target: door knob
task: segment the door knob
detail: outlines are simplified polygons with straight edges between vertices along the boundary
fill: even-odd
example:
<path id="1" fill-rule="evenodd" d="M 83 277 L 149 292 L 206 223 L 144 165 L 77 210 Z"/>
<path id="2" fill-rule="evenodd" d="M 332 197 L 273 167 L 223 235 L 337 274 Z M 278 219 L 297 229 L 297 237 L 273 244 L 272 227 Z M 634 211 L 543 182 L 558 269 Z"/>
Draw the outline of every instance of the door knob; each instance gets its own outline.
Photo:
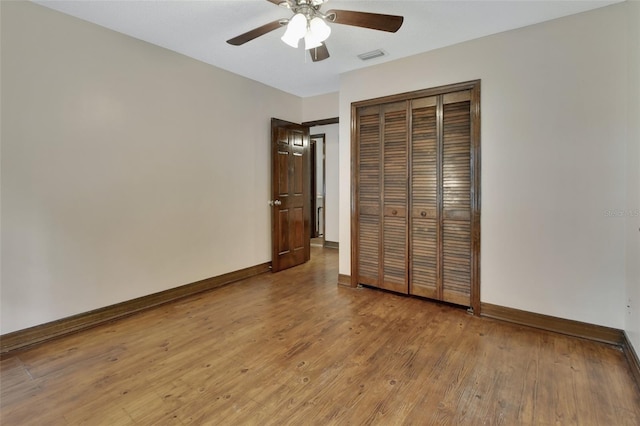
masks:
<path id="1" fill-rule="evenodd" d="M 282 204 L 280 200 L 271 200 L 268 202 L 270 206 L 280 206 Z"/>

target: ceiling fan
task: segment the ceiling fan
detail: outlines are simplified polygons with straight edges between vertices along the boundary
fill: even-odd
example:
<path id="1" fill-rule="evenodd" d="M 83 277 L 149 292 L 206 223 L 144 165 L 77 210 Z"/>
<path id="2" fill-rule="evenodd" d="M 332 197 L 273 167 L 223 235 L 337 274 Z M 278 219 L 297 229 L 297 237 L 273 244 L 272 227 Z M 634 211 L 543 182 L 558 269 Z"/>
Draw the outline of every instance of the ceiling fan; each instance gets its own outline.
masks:
<path id="1" fill-rule="evenodd" d="M 290 9 L 293 13 L 292 18 L 273 21 L 228 40 L 227 43 L 238 46 L 248 42 L 283 26 L 287 27 L 285 34 L 280 38 L 288 45 L 297 48 L 300 40 L 304 39 L 305 49 L 310 51 L 311 58 L 315 62 L 329 58 L 329 53 L 324 42 L 330 35 L 331 29 L 327 23 L 333 23 L 366 28 L 395 33 L 401 27 L 404 18 L 400 16 L 365 12 L 332 9 L 323 14 L 320 10 L 321 6 L 328 0 L 266 0 L 272 3 Z"/>

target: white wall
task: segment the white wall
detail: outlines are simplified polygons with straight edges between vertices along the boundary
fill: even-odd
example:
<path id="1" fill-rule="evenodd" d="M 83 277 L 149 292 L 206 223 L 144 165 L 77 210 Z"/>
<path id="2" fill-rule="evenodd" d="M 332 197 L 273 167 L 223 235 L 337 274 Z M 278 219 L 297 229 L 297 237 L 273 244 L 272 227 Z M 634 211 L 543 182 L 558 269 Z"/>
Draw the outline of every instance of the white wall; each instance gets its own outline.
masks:
<path id="1" fill-rule="evenodd" d="M 325 191 L 326 191 L 324 203 L 325 213 L 325 241 L 339 242 L 339 137 L 339 124 L 330 124 L 332 125 L 315 126 L 311 128 L 311 134 L 325 134 Z"/>
<path id="2" fill-rule="evenodd" d="M 325 142 L 326 146 L 325 159 L 326 165 L 325 188 L 326 192 L 324 201 L 325 205 L 325 241 L 339 242 L 339 169 L 340 165 L 339 160 L 339 127 L 336 123 L 332 125 L 316 126 L 311 129 L 312 134 L 326 133 L 326 137 Z M 338 117 L 339 115 L 339 93 L 336 92 L 318 96 L 303 98 L 303 121 L 312 121 Z"/>
<path id="3" fill-rule="evenodd" d="M 321 95 L 303 98 L 302 103 L 302 112 L 303 116 L 302 121 L 304 122 L 320 120 L 332 118 L 339 116 L 339 93 L 337 92 Z"/>
<path id="4" fill-rule="evenodd" d="M 489 303 L 617 328 L 625 326 L 625 220 L 614 220 L 605 214 L 607 210 L 625 205 L 626 192 L 625 163 L 628 91 L 626 33 L 628 4 L 624 3 L 508 32 L 344 74 L 341 79 L 340 106 L 340 274 L 350 274 L 350 104 L 355 101 L 481 78 L 482 149 L 481 300 Z"/>
<path id="5" fill-rule="evenodd" d="M 315 204 L 317 218 L 316 216 L 317 231 L 320 235 L 324 235 L 324 203 L 324 139 L 317 139 L 317 142 L 315 146 L 315 178 L 316 192 L 314 196 L 316 199 Z M 316 134 L 311 127 L 311 136 Z M 322 207 L 319 216 L 318 213 L 318 207 Z"/>
<path id="6" fill-rule="evenodd" d="M 640 25 L 640 2 L 635 1 L 628 4 L 628 56 L 629 60 L 628 77 L 629 88 L 628 93 L 628 125 L 629 129 L 627 159 L 626 249 L 626 276 L 627 302 L 630 307 L 627 312 L 626 325 L 625 329 L 638 354 L 640 354 L 640 199 L 640 77 Z"/>
<path id="7" fill-rule="evenodd" d="M 270 210 L 267 204 L 270 190 L 270 116 L 301 123 L 302 99 L 163 49 L 27 2 L 1 2 L 2 70 L 1 180 L 2 214 L 1 334 L 270 261 Z"/>

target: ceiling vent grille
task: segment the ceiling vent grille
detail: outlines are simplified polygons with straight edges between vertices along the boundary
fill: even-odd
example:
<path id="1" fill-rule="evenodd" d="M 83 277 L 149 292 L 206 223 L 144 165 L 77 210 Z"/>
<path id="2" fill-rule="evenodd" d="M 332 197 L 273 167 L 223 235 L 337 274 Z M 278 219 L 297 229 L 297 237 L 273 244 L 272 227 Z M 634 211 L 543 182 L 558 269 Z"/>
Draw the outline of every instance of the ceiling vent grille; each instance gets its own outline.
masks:
<path id="1" fill-rule="evenodd" d="M 375 50 L 357 55 L 361 60 L 365 61 L 380 57 L 386 55 L 386 52 L 380 49 Z"/>

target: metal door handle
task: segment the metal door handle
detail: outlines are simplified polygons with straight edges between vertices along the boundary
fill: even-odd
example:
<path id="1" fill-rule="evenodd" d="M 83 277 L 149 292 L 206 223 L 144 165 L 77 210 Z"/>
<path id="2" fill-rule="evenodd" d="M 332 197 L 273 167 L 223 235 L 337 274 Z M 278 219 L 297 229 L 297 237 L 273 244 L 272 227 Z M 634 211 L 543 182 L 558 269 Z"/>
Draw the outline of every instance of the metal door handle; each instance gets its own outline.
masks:
<path id="1" fill-rule="evenodd" d="M 274 203 L 274 205 L 279 206 L 283 203 L 279 200 L 275 200 Z"/>

